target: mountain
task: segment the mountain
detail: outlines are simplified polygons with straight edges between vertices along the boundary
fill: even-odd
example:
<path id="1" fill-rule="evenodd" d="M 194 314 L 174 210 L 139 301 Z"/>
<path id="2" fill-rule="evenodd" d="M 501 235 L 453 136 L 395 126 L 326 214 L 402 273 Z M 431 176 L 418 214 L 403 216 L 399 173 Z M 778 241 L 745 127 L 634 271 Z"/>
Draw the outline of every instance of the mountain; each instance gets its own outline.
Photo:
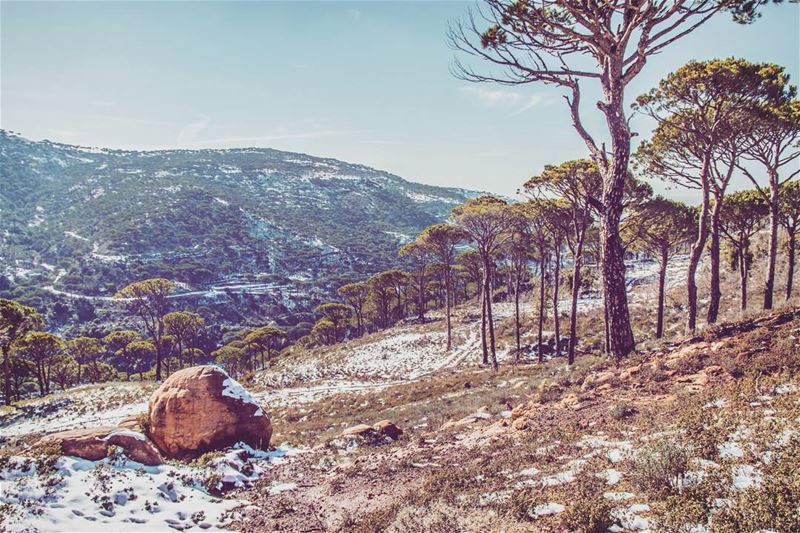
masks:
<path id="1" fill-rule="evenodd" d="M 181 297 L 196 299 L 195 305 L 238 305 L 238 316 L 227 317 L 232 322 L 248 322 L 251 307 L 256 315 L 304 310 L 342 284 L 398 264 L 397 249 L 427 225 L 443 220 L 453 207 L 478 193 L 413 183 L 381 170 L 331 159 L 261 148 L 137 151 L 78 147 L 46 141 L 34 142 L 7 131 L 0 131 L 0 215 L 3 221 L 0 237 L 0 291 L 24 299 L 47 299 L 54 295 L 99 305 L 126 283 L 158 275 L 180 281 Z M 277 304 L 281 309 L 264 310 Z"/>

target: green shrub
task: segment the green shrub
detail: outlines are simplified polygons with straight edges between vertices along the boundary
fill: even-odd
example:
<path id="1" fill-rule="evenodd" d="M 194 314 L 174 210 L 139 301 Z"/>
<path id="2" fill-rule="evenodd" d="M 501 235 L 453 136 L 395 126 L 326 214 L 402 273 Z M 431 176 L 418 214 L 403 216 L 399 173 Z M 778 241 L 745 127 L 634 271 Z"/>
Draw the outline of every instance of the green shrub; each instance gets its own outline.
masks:
<path id="1" fill-rule="evenodd" d="M 570 488 L 572 502 L 559 517 L 563 530 L 578 533 L 606 533 L 616 522 L 612 515 L 613 506 L 611 502 L 603 496 L 606 486 L 605 481 L 589 470 L 584 470 L 578 480 Z"/>
<path id="2" fill-rule="evenodd" d="M 746 370 L 746 366 L 740 361 L 738 357 L 734 356 L 727 356 L 722 358 L 720 362 L 720 366 L 732 377 L 736 379 L 740 378 L 745 375 Z"/>
<path id="3" fill-rule="evenodd" d="M 800 438 L 796 436 L 763 468 L 763 480 L 759 484 L 737 492 L 731 505 L 724 507 L 714 518 L 714 531 L 721 533 L 736 533 L 746 531 L 765 531 L 795 532 L 800 531 Z"/>
<path id="4" fill-rule="evenodd" d="M 610 416 L 614 419 L 619 421 L 628 418 L 632 416 L 637 412 L 636 408 L 627 404 L 623 403 L 618 403 L 611 407 Z"/>
<path id="5" fill-rule="evenodd" d="M 513 492 L 506 504 L 506 510 L 508 515 L 512 518 L 519 521 L 531 521 L 533 518 L 532 510 L 537 506 L 546 502 L 542 488 L 538 487 L 528 487 L 522 490 Z"/>
<path id="6" fill-rule="evenodd" d="M 727 433 L 718 428 L 715 419 L 715 413 L 710 409 L 704 408 L 696 404 L 688 404 L 678 413 L 677 422 L 678 428 L 682 430 L 686 438 L 692 445 L 699 457 L 710 460 L 716 459 L 719 451 L 718 446 L 725 440 Z"/>
<path id="7" fill-rule="evenodd" d="M 639 489 L 655 498 L 663 497 L 680 494 L 686 482 L 692 455 L 687 444 L 683 444 L 670 439 L 664 438 L 648 445 L 639 451 L 633 459 L 631 480 Z"/>
<path id="8" fill-rule="evenodd" d="M 680 495 L 673 495 L 656 502 L 655 506 L 660 511 L 655 521 L 657 526 L 656 531 L 667 533 L 691 533 L 700 530 L 697 526 L 706 527 L 717 500 L 724 497 L 730 484 L 730 476 L 722 474 L 722 468 L 709 471 L 706 471 L 704 476 L 697 482 L 690 485 L 684 489 Z"/>

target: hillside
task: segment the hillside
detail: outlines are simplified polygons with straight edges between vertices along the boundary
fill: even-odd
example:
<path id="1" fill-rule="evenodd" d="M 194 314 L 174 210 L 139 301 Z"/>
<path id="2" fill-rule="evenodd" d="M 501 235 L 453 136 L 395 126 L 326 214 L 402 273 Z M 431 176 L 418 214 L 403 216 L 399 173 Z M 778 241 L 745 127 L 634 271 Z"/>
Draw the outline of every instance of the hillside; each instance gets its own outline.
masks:
<path id="1" fill-rule="evenodd" d="M 191 463 L 172 461 L 149 467 L 127 458 L 118 448 L 101 460 L 82 460 L 36 444 L 42 434 L 82 428 L 112 427 L 145 413 L 156 382 L 140 381 L 86 384 L 0 409 L 0 514 L 8 531 L 67 529 L 131 530 L 356 531 L 685 532 L 796 531 L 800 489 L 796 484 L 800 355 L 800 314 L 794 301 L 770 315 L 751 308 L 742 316 L 736 298 L 737 273 L 724 271 L 724 322 L 691 339 L 683 335 L 685 257 L 676 257 L 667 274 L 667 339 L 653 340 L 653 296 L 657 275 L 652 260 L 630 260 L 626 271 L 632 315 L 640 352 L 616 365 L 601 353 L 602 313 L 599 296 L 590 290 L 580 300 L 578 330 L 581 350 L 573 367 L 551 354 L 541 363 L 527 350 L 514 365 L 513 304 L 502 299 L 494 304 L 500 371 L 481 365 L 478 301 L 465 301 L 453 310 L 453 351 L 445 352 L 442 311 L 430 310 L 425 324 L 412 320 L 334 345 L 308 348 L 299 345 L 274 357 L 265 370 L 242 375 L 242 382 L 273 424 L 272 448 L 264 453 L 243 444 L 206 454 Z M 535 299 L 528 293 L 522 297 L 523 345 L 535 343 Z M 404 432 L 397 441 L 375 433 L 371 428 L 388 419 Z M 546 340 L 553 335 L 552 315 L 544 323 Z M 561 299 L 562 321 L 568 305 Z"/>
<path id="2" fill-rule="evenodd" d="M 193 298 L 195 305 L 235 308 L 222 318 L 238 323 L 269 306 L 273 316 L 308 307 L 336 286 L 398 264 L 396 250 L 426 226 L 445 218 L 452 208 L 475 194 L 466 190 L 442 188 L 409 182 L 395 175 L 356 164 L 269 149 L 131 151 L 76 147 L 44 141 L 36 143 L 4 131 L 0 132 L 0 208 L 4 227 L 0 237 L 0 291 L 30 301 L 48 298 L 39 287 L 70 300 L 83 295 L 90 304 L 98 304 L 128 282 L 161 275 L 182 283 L 184 297 Z M 65 311 L 50 313 L 57 324 L 88 317 L 78 311 L 65 319 Z"/>
<path id="3" fill-rule="evenodd" d="M 297 355 L 320 364 L 318 375 L 305 373 L 302 358 L 293 384 L 273 382 L 287 367 L 282 364 L 256 376 L 248 388 L 273 419 L 275 448 L 266 454 L 242 446 L 205 456 L 194 463 L 144 467 L 120 455 L 94 462 L 47 455 L 28 448 L 38 435 L 64 429 L 113 424 L 144 409 L 153 383 L 115 383 L 80 387 L 0 411 L 0 505 L 8 530 L 50 527 L 165 530 L 208 529 L 260 531 L 599 531 L 796 531 L 800 488 L 796 486 L 800 350 L 800 311 L 792 309 L 709 328 L 702 337 L 662 343 L 614 366 L 608 359 L 590 353 L 569 369 L 560 358 L 503 365 L 498 373 L 479 365 L 479 350 L 465 338 L 451 357 L 441 352 L 441 323 L 437 319 L 425 326 L 402 326 L 331 350 Z M 398 441 L 341 435 L 344 428 L 389 418 L 405 431 Z M 457 312 L 458 323 L 475 326 L 469 307 Z M 509 318 L 499 309 L 500 331 Z M 365 368 L 362 351 L 376 361 Z"/>

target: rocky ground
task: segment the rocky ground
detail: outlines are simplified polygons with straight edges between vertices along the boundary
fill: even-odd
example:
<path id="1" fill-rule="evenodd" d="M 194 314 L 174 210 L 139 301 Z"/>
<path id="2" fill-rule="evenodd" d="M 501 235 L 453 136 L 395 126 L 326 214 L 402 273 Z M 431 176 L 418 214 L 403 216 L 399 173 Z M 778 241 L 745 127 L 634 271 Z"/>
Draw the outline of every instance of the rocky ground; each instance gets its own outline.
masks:
<path id="1" fill-rule="evenodd" d="M 342 531 L 796 531 L 800 525 L 798 476 L 800 469 L 800 388 L 796 372 L 800 367 L 800 321 L 796 312 L 788 312 L 709 331 L 707 338 L 645 354 L 618 368 L 597 363 L 568 372 L 553 365 L 541 372 L 536 392 L 509 412 L 494 414 L 492 405 L 430 431 L 411 431 L 396 442 L 376 445 L 367 439 L 334 438 L 273 469 L 246 494 L 252 503 L 234 524 L 243 530 Z M 296 483 L 295 489 L 271 496 L 264 488 L 278 481 Z M 532 368 L 517 368 L 518 373 L 530 373 Z"/>
<path id="2" fill-rule="evenodd" d="M 45 454 L 31 457 L 25 446 L 33 433 L 80 422 L 77 417 L 54 418 L 51 411 L 33 402 L 27 407 L 34 416 L 2 418 L 6 441 L 0 460 L 0 499 L 7 530 L 103 530 L 230 529 L 249 531 L 796 531 L 798 526 L 800 436 L 800 312 L 789 311 L 707 330 L 705 336 L 643 353 L 617 368 L 600 357 L 585 356 L 569 371 L 559 358 L 540 364 L 504 365 L 499 373 L 473 366 L 446 368 L 415 380 L 304 398 L 306 402 L 272 408 L 275 450 L 265 453 L 243 446 L 205 456 L 189 464 L 174 462 L 149 468 L 117 454 L 96 462 Z M 75 407 L 86 397 L 106 407 L 85 416 L 107 420 L 125 404 L 136 405 L 136 397 L 122 395 L 134 385 L 116 384 L 75 390 Z M 376 423 L 387 417 L 405 431 L 397 440 L 369 430 L 342 436 L 348 426 Z M 266 408 L 265 391 L 255 396 Z M 24 422 L 26 435 L 12 430 Z"/>
<path id="3" fill-rule="evenodd" d="M 132 382 L 83 386 L 0 410 L 0 531 L 128 530 L 357 531 L 799 531 L 800 432 L 800 319 L 794 309 L 744 318 L 705 330 L 701 337 L 642 342 L 642 351 L 617 367 L 594 350 L 600 309 L 584 304 L 578 327 L 583 349 L 572 369 L 556 356 L 540 364 L 526 356 L 513 365 L 513 308 L 507 303 L 496 304 L 499 372 L 481 366 L 477 315 L 468 305 L 454 311 L 454 351 L 444 352 L 444 320 L 434 312 L 425 324 L 408 323 L 340 345 L 292 353 L 242 383 L 273 420 L 272 450 L 266 453 L 241 444 L 188 462 L 170 461 L 153 467 L 134 462 L 112 447 L 110 456 L 96 461 L 61 456 L 57 451 L 31 447 L 42 435 L 70 429 L 115 425 L 144 411 L 156 384 Z M 631 269 L 632 311 L 637 337 L 646 338 L 653 319 L 642 304 L 652 297 L 652 266 L 645 263 Z M 669 289 L 667 316 L 671 329 L 681 328 L 680 286 Z M 523 301 L 523 343 L 533 343 L 532 301 Z M 404 432 L 396 439 L 370 427 L 388 419 Z"/>

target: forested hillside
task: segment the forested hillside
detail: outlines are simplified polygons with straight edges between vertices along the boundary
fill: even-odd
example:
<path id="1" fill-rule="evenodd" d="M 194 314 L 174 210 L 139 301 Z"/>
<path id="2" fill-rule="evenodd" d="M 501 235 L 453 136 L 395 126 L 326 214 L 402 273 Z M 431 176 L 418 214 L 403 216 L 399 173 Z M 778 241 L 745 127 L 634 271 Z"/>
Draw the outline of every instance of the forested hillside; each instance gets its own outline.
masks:
<path id="1" fill-rule="evenodd" d="M 454 206 L 474 195 L 467 191 L 411 183 L 400 177 L 360 165 L 267 149 L 132 151 L 85 148 L 47 142 L 33 142 L 3 130 L 0 134 L 0 206 L 4 224 L 0 240 L 0 293 L 46 309 L 53 323 L 66 326 L 95 319 L 108 296 L 129 282 L 156 276 L 174 279 L 194 305 L 208 307 L 232 323 L 245 323 L 251 315 L 275 316 L 308 309 L 340 285 L 398 264 L 397 249 L 428 225 L 442 220 Z"/>

